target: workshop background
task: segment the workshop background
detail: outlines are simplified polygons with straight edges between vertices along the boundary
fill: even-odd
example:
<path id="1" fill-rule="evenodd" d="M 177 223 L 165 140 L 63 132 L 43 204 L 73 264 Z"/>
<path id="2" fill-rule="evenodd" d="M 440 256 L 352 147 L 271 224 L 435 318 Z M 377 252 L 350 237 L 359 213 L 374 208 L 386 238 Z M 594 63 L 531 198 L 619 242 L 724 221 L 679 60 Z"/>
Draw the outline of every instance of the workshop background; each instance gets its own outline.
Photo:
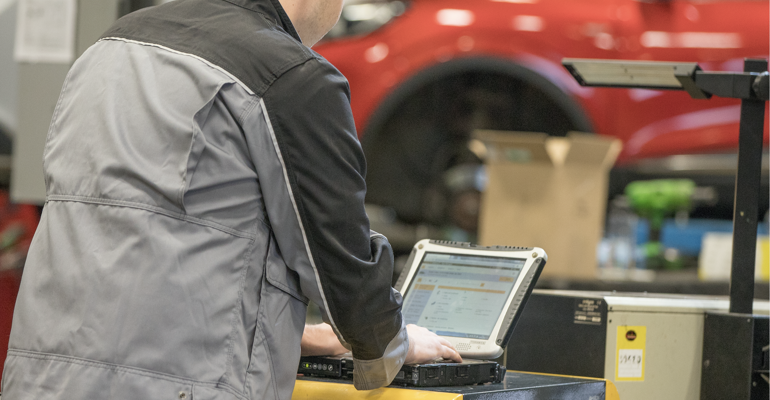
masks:
<path id="1" fill-rule="evenodd" d="M 387 235 L 396 253 L 396 276 L 413 244 L 424 238 L 474 242 L 486 245 L 536 246 L 545 249 L 550 258 L 537 287 L 543 289 L 726 296 L 729 288 L 740 100 L 714 97 L 708 100 L 692 100 L 686 92 L 639 89 L 582 88 L 561 64 L 563 57 L 580 58 L 697 62 L 704 71 L 742 71 L 744 58 L 767 59 L 770 52 L 770 9 L 766 0 L 346 0 L 339 23 L 315 49 L 349 78 L 355 121 L 368 164 L 366 207 L 373 229 Z M 25 256 L 45 199 L 42 170 L 42 150 L 51 116 L 69 65 L 120 16 L 162 1 L 142 0 L 0 0 L 0 367 L 5 357 L 13 308 Z M 768 144 L 768 116 L 765 112 L 754 299 L 768 300 L 770 274 Z M 687 398 L 699 398 L 693 388 Z"/>

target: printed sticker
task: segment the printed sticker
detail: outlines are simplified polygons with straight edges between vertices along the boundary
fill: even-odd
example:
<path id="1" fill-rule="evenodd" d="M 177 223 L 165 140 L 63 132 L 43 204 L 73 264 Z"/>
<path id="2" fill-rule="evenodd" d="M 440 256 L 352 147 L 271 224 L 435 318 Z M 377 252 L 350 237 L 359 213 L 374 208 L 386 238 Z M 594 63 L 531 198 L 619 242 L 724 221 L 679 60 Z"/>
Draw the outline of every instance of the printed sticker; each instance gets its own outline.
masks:
<path id="1" fill-rule="evenodd" d="M 616 369 L 615 378 L 616 381 L 644 381 L 644 377 L 646 334 L 646 326 L 618 326 L 617 331 Z"/>
<path id="2" fill-rule="evenodd" d="M 576 299 L 575 302 L 574 324 L 601 325 L 602 321 L 602 299 Z"/>

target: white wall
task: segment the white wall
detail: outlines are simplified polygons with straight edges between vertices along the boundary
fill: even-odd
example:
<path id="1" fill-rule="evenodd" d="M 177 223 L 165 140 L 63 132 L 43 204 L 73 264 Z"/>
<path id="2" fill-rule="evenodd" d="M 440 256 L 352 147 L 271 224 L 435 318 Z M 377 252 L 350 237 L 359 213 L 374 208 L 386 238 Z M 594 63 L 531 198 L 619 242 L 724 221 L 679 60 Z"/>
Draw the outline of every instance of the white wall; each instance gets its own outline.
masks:
<path id="1" fill-rule="evenodd" d="M 18 68 L 13 59 L 13 47 L 15 35 L 17 4 L 17 0 L 0 0 L 0 130 L 6 131 L 5 133 L 12 135 L 17 126 L 17 113 Z"/>

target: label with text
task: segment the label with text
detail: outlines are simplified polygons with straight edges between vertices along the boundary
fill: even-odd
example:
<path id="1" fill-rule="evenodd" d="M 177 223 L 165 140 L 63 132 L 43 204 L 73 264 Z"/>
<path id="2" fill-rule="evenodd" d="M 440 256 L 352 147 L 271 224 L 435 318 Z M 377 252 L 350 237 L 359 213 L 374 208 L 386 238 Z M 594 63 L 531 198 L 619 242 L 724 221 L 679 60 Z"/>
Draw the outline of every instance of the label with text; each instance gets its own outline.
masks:
<path id="1" fill-rule="evenodd" d="M 575 302 L 574 323 L 578 324 L 595 325 L 601 325 L 602 321 L 602 309 L 603 299 L 576 299 Z"/>
<path id="2" fill-rule="evenodd" d="M 644 381 L 645 354 L 646 340 L 646 326 L 617 326 L 617 333 L 616 368 L 615 381 Z"/>

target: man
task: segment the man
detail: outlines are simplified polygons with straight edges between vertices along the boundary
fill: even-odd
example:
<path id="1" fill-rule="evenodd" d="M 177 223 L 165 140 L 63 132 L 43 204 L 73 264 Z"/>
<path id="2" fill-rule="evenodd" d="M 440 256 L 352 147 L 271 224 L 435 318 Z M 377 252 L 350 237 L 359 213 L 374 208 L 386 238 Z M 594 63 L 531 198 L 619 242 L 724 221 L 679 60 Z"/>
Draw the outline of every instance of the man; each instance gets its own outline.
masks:
<path id="1" fill-rule="evenodd" d="M 337 21 L 341 0 L 179 0 L 123 17 L 75 63 L 67 77 L 53 117 L 44 153 L 47 202 L 28 258 L 17 303 L 2 384 L 4 399 L 287 399 L 292 395 L 308 298 L 319 304 L 329 324 L 308 329 L 304 349 L 307 354 L 340 350 L 335 337 L 353 351 L 356 389 L 371 389 L 390 383 L 404 361 L 417 362 L 442 357 L 460 360 L 449 344 L 422 328 L 403 326 L 400 295 L 390 288 L 392 253 L 386 238 L 371 231 L 363 208 L 365 163 L 353 126 L 346 80 L 330 64 L 309 49 Z"/>

